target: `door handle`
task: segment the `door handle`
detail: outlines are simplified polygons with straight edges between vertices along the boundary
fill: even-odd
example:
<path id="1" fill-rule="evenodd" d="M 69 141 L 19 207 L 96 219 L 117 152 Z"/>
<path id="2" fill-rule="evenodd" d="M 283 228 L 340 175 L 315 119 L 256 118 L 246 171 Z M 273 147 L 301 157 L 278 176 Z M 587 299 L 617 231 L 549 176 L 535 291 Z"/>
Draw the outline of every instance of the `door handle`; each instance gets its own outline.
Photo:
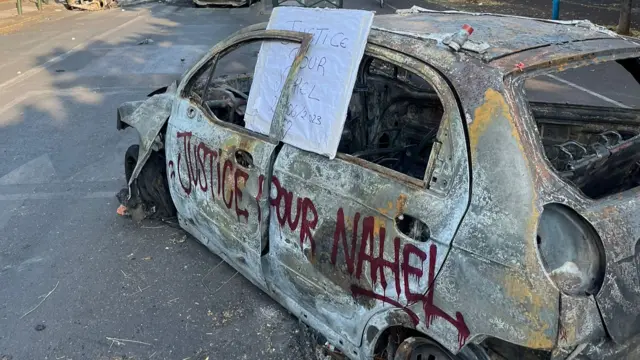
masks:
<path id="1" fill-rule="evenodd" d="M 235 153 L 235 159 L 237 164 L 243 167 L 247 168 L 251 168 L 253 165 L 253 159 L 252 155 L 248 152 L 244 150 L 237 150 Z"/>

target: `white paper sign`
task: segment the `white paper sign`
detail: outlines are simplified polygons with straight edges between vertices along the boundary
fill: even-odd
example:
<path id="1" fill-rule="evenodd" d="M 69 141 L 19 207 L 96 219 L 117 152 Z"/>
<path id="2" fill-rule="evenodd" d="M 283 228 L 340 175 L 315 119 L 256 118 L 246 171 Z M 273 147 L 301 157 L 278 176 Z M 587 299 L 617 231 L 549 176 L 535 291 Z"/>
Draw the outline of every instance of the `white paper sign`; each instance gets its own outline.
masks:
<path id="1" fill-rule="evenodd" d="M 358 68 L 363 55 L 373 18 L 373 12 L 358 10 L 306 8 L 294 7 L 278 7 L 273 10 L 267 29 L 276 30 L 289 30 L 310 33 L 314 35 L 309 51 L 303 60 L 295 80 L 286 110 L 284 142 L 305 150 L 335 158 L 357 74 Z M 248 101 L 245 122 L 248 129 L 269 135 L 272 118 L 286 78 L 300 45 L 296 43 L 272 42 L 264 42 L 259 53 L 252 86 Z"/>

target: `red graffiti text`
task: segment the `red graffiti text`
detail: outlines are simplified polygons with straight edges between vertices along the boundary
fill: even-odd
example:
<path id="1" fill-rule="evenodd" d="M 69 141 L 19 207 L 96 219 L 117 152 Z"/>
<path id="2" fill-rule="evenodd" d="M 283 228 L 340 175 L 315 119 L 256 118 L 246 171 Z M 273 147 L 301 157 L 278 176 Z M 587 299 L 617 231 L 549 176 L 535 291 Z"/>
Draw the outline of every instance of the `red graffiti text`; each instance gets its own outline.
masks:
<path id="1" fill-rule="evenodd" d="M 416 326 L 419 322 L 419 317 L 413 310 L 409 309 L 407 305 L 421 302 L 427 328 L 432 324 L 435 318 L 443 319 L 453 325 L 458 331 L 458 340 L 460 348 L 464 345 L 470 333 L 461 313 L 456 311 L 455 318 L 445 312 L 434 304 L 433 297 L 435 289 L 434 279 L 437 254 L 437 248 L 435 244 L 430 245 L 428 255 L 422 250 L 413 244 L 407 243 L 400 250 L 400 237 L 393 238 L 393 255 L 389 260 L 384 257 L 386 234 L 386 229 L 382 226 L 377 229 L 377 239 L 375 239 L 375 218 L 371 216 L 360 219 L 360 213 L 356 213 L 353 219 L 353 228 L 349 239 L 347 235 L 344 212 L 341 207 L 337 212 L 335 229 L 331 257 L 331 262 L 335 265 L 338 259 L 338 251 L 342 249 L 348 273 L 356 279 L 360 279 L 365 270 L 364 264 L 368 263 L 369 274 L 373 287 L 379 283 L 383 290 L 383 294 L 363 288 L 355 284 L 351 286 L 351 291 L 354 296 L 363 296 L 373 298 L 403 309 L 409 316 Z M 430 288 L 425 294 L 412 292 L 410 285 L 412 279 L 417 283 L 426 275 Z M 392 274 L 394 285 L 395 297 L 386 292 L 388 285 L 385 270 Z M 422 268 L 411 265 L 412 259 L 418 259 L 421 265 L 428 259 L 428 268 L 426 274 Z M 408 304 L 404 305 L 398 300 L 403 292 Z M 362 222 L 362 230 L 357 229 Z M 360 246 L 357 248 L 358 241 Z"/>
<path id="2" fill-rule="evenodd" d="M 177 166 L 171 159 L 168 164 L 171 179 L 175 179 L 175 174 L 177 170 L 180 185 L 187 197 L 195 190 L 210 194 L 212 200 L 221 200 L 229 210 L 235 203 L 235 212 L 238 219 L 243 218 L 248 221 L 249 214 L 247 209 L 241 207 L 243 194 L 242 190 L 249 179 L 249 174 L 239 167 L 235 167 L 233 162 L 227 158 L 223 163 L 221 158 L 222 150 L 209 148 L 205 143 L 192 144 L 192 132 L 177 132 L 177 140 L 182 139 L 182 151 L 178 151 Z"/>
<path id="3" fill-rule="evenodd" d="M 270 198 L 270 205 L 274 208 L 277 221 L 281 228 L 287 225 L 291 231 L 296 231 L 299 227 L 299 239 L 301 248 L 303 248 L 305 241 L 309 243 L 311 250 L 311 258 L 315 253 L 315 243 L 312 233 L 315 229 L 318 222 L 318 214 L 314 203 L 308 198 L 297 197 L 294 210 L 294 194 L 282 186 L 278 178 L 274 176 L 272 178 L 272 185 L 275 189 L 277 194 L 275 198 Z"/>

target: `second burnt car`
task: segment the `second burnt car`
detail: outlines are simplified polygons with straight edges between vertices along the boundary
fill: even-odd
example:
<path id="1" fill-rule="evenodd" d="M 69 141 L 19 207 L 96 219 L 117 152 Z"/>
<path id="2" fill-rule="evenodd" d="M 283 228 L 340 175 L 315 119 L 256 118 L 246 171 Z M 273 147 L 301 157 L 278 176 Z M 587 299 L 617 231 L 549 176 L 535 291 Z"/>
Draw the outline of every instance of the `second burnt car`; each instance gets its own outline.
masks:
<path id="1" fill-rule="evenodd" d="M 634 86 L 640 78 L 640 45 L 637 40 L 621 37 L 586 22 L 557 22 L 497 15 L 414 11 L 401 14 L 376 16 L 359 70 L 337 156 L 333 159 L 284 144 L 277 135 L 264 135 L 245 129 L 244 118 L 258 48 L 267 41 L 309 44 L 309 35 L 293 31 L 265 30 L 265 24 L 252 25 L 216 45 L 178 81 L 143 101 L 124 103 L 118 110 L 118 128 L 133 127 L 140 133 L 140 143 L 127 152 L 125 165 L 131 196 L 122 196 L 123 203 L 134 217 L 177 215 L 181 227 L 296 316 L 317 330 L 349 358 L 493 360 L 497 359 L 640 359 L 640 111 L 607 103 L 586 105 L 557 99 L 529 101 L 527 79 L 607 63 L 622 70 Z M 458 52 L 445 43 L 465 23 L 476 30 Z M 279 103 L 273 123 L 282 125 L 289 115 L 284 101 Z M 282 93 L 294 90 L 297 67 L 293 66 Z"/>

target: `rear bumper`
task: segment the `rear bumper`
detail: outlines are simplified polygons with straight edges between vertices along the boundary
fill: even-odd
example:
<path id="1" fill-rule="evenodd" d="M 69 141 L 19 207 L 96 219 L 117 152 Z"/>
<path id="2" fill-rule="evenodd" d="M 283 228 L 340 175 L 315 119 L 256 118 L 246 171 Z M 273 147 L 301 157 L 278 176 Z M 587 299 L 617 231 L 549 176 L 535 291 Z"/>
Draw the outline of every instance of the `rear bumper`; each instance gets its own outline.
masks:
<path id="1" fill-rule="evenodd" d="M 635 360 L 640 359 L 640 334 L 635 337 L 622 344 L 615 343 L 609 338 L 589 343 L 583 343 L 571 349 L 557 349 L 552 352 L 551 360 L 565 360 L 569 359 L 576 360 Z"/>
<path id="2" fill-rule="evenodd" d="M 576 359 L 593 360 L 602 360 L 625 359 L 633 360 L 640 359 L 640 335 L 637 335 L 621 345 L 609 340 L 605 340 L 601 342 L 588 344 Z"/>

